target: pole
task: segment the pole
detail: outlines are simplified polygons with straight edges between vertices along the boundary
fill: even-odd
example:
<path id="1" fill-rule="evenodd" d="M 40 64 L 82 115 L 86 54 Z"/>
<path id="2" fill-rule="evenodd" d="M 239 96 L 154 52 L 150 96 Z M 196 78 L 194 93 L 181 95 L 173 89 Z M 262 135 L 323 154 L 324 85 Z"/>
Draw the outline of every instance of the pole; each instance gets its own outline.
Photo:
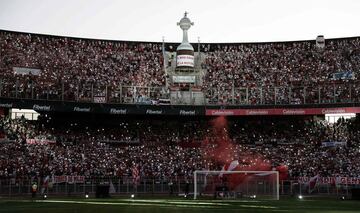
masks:
<path id="1" fill-rule="evenodd" d="M 277 170 L 276 175 L 276 200 L 279 200 L 279 173 Z"/>
<path id="2" fill-rule="evenodd" d="M 78 103 L 79 99 L 79 93 L 80 87 L 79 89 L 80 81 L 79 79 L 79 84 L 77 86 L 77 91 L 76 100 Z"/>
<path id="3" fill-rule="evenodd" d="M 0 79 L 0 96 L 2 96 L 2 93 L 3 81 L 4 80 Z"/>
<path id="4" fill-rule="evenodd" d="M 288 103 L 291 104 L 292 96 L 291 92 L 292 94 L 292 87 L 289 87 L 288 90 Z"/>
<path id="5" fill-rule="evenodd" d="M 336 103 L 336 88 L 334 83 L 333 86 L 333 103 Z"/>
<path id="6" fill-rule="evenodd" d="M 189 89 L 190 95 L 189 105 L 190 103 L 191 105 L 194 104 L 193 101 L 193 96 L 192 87 L 191 84 Z"/>
<path id="7" fill-rule="evenodd" d="M 15 98 L 19 97 L 18 96 L 18 79 L 16 79 L 15 88 Z"/>
<path id="8" fill-rule="evenodd" d="M 274 102 L 275 106 L 277 103 L 277 87 L 274 87 L 274 100 L 275 104 Z"/>
<path id="9" fill-rule="evenodd" d="M 249 104 L 249 89 L 250 88 L 246 87 L 246 97 L 244 98 L 246 98 L 245 102 L 247 103 L 245 104 Z"/>
<path id="10" fill-rule="evenodd" d="M 197 173 L 198 172 L 194 171 L 194 200 L 196 200 L 197 196 Z"/>
<path id="11" fill-rule="evenodd" d="M 91 83 L 91 102 L 94 102 L 94 85 L 95 84 Z"/>
<path id="12" fill-rule="evenodd" d="M 64 82 L 62 81 L 61 87 L 62 85 L 61 91 L 62 89 L 62 94 L 61 99 L 62 97 L 62 101 L 64 101 Z"/>
<path id="13" fill-rule="evenodd" d="M 235 90 L 234 85 L 235 87 L 234 82 L 234 76 L 233 74 L 232 85 L 232 95 L 231 93 L 232 99 L 232 103 L 234 106 L 235 102 Z"/>
<path id="14" fill-rule="evenodd" d="M 31 99 L 34 99 L 34 87 L 32 82 L 31 85 Z"/>
<path id="15" fill-rule="evenodd" d="M 347 102 L 352 102 L 352 84 L 350 84 L 349 91 L 349 101 Z"/>
<path id="16" fill-rule="evenodd" d="M 121 191 L 120 193 L 120 187 L 121 181 L 119 177 L 118 182 L 118 192 L 120 195 Z"/>
<path id="17" fill-rule="evenodd" d="M 49 100 L 50 87 L 51 86 L 47 85 L 47 91 L 46 98 L 47 96 L 46 100 Z"/>
<path id="18" fill-rule="evenodd" d="M 162 46 L 163 62 L 163 67 L 165 75 L 165 86 L 168 87 L 168 83 L 167 76 L 168 75 L 166 67 L 166 58 L 165 43 L 165 38 L 163 35 L 162 40 Z"/>
<path id="19" fill-rule="evenodd" d="M 119 87 L 119 92 L 120 92 L 119 97 L 120 101 L 119 99 L 120 102 L 118 103 L 122 103 L 122 84 L 120 84 Z"/>
<path id="20" fill-rule="evenodd" d="M 109 102 L 108 101 L 108 85 L 105 85 L 105 103 Z"/>
<path id="21" fill-rule="evenodd" d="M 199 68 L 201 64 L 201 60 L 200 47 L 200 37 L 198 37 L 198 55 L 199 61 L 198 59 L 199 64 L 198 62 Z"/>

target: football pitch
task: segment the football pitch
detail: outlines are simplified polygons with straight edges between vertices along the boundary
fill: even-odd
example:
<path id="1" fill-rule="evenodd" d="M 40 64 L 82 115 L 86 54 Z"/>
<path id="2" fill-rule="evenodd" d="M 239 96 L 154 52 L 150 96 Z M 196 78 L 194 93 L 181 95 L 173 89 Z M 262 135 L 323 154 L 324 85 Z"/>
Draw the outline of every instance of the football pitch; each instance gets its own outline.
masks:
<path id="1" fill-rule="evenodd" d="M 302 200 L 291 198 L 283 199 L 279 201 L 243 200 L 201 200 L 181 199 L 177 198 L 173 199 L 119 199 L 115 198 L 107 199 L 83 199 L 55 198 L 44 200 L 16 199 L 0 199 L 0 212 L 15 213 L 22 212 L 33 213 L 43 213 L 41 212 L 58 213 L 62 212 L 71 213 L 84 213 L 121 212 L 144 213 L 157 213 L 168 212 L 172 213 L 183 212 L 192 212 L 197 213 L 204 212 L 208 213 L 217 212 L 282 212 L 306 212 L 317 213 L 324 212 L 331 213 L 344 212 L 351 213 L 360 212 L 360 201 L 333 199 L 314 199 L 306 198 Z"/>

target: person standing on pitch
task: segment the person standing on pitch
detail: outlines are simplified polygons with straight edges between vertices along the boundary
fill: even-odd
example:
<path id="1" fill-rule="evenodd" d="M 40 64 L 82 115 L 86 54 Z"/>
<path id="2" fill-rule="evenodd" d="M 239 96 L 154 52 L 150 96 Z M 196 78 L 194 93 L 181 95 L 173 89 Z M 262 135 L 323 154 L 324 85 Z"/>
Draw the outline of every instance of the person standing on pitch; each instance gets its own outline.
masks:
<path id="1" fill-rule="evenodd" d="M 37 197 L 36 196 L 37 190 L 38 187 L 36 182 L 34 182 L 31 187 L 32 197 L 33 198 Z"/>

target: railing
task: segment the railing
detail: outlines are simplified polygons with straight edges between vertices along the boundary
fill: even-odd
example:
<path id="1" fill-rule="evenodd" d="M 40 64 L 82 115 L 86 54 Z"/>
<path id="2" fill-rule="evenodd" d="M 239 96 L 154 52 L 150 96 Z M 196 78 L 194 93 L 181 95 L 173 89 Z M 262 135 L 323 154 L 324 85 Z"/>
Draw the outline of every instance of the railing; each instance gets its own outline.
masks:
<path id="1" fill-rule="evenodd" d="M 178 178 L 174 180 L 170 180 L 149 178 L 142 178 L 136 185 L 131 178 L 125 177 L 119 178 L 104 178 L 100 179 L 96 178 L 88 178 L 82 183 L 51 183 L 44 186 L 40 179 L 33 180 L 25 179 L 27 180 L 4 179 L 0 180 L 0 196 L 20 196 L 29 195 L 31 192 L 31 187 L 34 182 L 36 182 L 38 186 L 38 194 L 57 195 L 69 196 L 76 195 L 95 194 L 97 185 L 106 185 L 110 186 L 110 193 L 119 195 L 124 194 L 149 194 L 147 195 L 158 194 L 177 195 L 185 192 L 186 184 L 190 185 L 192 191 L 193 184 L 189 184 L 182 178 Z"/>
<path id="2" fill-rule="evenodd" d="M 0 79 L 0 97 L 9 98 L 44 100 L 65 101 L 83 102 L 106 103 L 124 104 L 128 103 L 151 104 L 153 100 L 157 100 L 161 98 L 168 98 L 168 94 L 165 92 L 164 87 L 154 87 L 132 86 L 121 85 L 113 86 L 92 84 L 88 83 L 84 84 L 79 82 L 79 83 L 75 85 L 62 82 L 58 84 L 48 85 L 39 84 L 33 81 L 27 80 L 17 80 L 13 81 L 8 79 Z"/>
<path id="3" fill-rule="evenodd" d="M 314 187 L 307 183 L 301 183 L 297 181 L 289 180 L 282 180 L 284 181 L 280 181 L 280 189 L 279 191 L 280 195 L 312 195 L 321 196 L 319 195 L 328 196 L 347 196 L 351 195 L 351 189 L 355 186 L 351 185 L 337 185 L 329 183 L 323 184 L 318 184 Z"/>
<path id="4" fill-rule="evenodd" d="M 150 196 L 153 195 L 175 195 L 173 196 L 183 195 L 187 190 L 190 194 L 194 192 L 193 183 L 190 178 L 188 182 L 183 178 L 176 178 L 172 180 L 148 178 L 142 178 L 136 185 L 130 177 L 121 177 L 119 178 L 88 178 L 82 183 L 55 183 L 44 186 L 40 179 L 36 179 L 38 187 L 37 195 L 45 194 L 59 196 L 81 196 L 86 194 L 95 195 L 97 185 L 110 185 L 110 194 L 115 195 L 145 194 Z M 297 195 L 328 196 L 350 196 L 353 185 L 316 184 L 316 187 L 312 187 L 308 184 L 299 182 L 294 180 L 284 180 L 279 182 L 279 193 L 286 196 Z M 22 180 L 16 179 L 0 179 L 0 196 L 12 197 L 13 196 L 30 196 L 31 192 L 31 187 L 35 180 L 26 179 Z M 263 185 L 259 185 L 259 187 L 253 186 L 260 189 L 264 187 Z"/>
<path id="5" fill-rule="evenodd" d="M 57 84 L 45 85 L 35 81 L 20 79 L 22 80 L 6 79 L 0 79 L 0 97 L 9 98 L 64 101 L 85 102 L 125 104 L 153 104 L 160 99 L 165 98 L 170 99 L 170 93 L 167 87 L 153 87 L 120 85 L 101 85 L 93 83 L 80 83 L 74 84 L 61 82 Z M 336 83 L 324 83 L 315 85 L 301 86 L 253 87 L 233 87 L 225 89 L 209 88 L 202 91 L 205 97 L 204 103 L 207 105 L 276 105 L 321 104 L 344 103 L 355 103 L 360 102 L 360 82 L 356 81 Z M 181 104 L 190 104 L 194 102 L 190 100 L 188 101 L 182 101 Z M 171 100 L 171 104 L 179 104 L 178 100 Z M 195 91 L 190 88 L 190 92 Z"/>
<path id="6" fill-rule="evenodd" d="M 345 83 L 337 84 L 329 83 L 310 86 L 274 87 L 253 87 L 233 88 L 225 90 L 210 89 L 206 91 L 207 99 L 208 99 L 207 103 L 216 105 L 219 104 L 242 105 L 275 105 L 286 104 L 290 105 L 307 104 L 320 104 L 343 103 L 352 103 L 359 102 L 360 98 L 360 82 L 354 82 L 352 83 Z"/>

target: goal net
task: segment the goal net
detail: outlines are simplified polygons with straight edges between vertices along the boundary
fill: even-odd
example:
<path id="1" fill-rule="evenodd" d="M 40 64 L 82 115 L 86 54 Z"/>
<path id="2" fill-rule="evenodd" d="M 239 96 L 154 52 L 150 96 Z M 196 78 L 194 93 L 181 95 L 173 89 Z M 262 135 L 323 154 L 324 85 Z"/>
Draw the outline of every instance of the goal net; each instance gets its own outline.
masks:
<path id="1" fill-rule="evenodd" d="M 194 200 L 201 197 L 205 198 L 224 199 L 268 199 L 279 200 L 279 175 L 278 171 L 208 171 L 198 170 L 194 172 Z"/>

